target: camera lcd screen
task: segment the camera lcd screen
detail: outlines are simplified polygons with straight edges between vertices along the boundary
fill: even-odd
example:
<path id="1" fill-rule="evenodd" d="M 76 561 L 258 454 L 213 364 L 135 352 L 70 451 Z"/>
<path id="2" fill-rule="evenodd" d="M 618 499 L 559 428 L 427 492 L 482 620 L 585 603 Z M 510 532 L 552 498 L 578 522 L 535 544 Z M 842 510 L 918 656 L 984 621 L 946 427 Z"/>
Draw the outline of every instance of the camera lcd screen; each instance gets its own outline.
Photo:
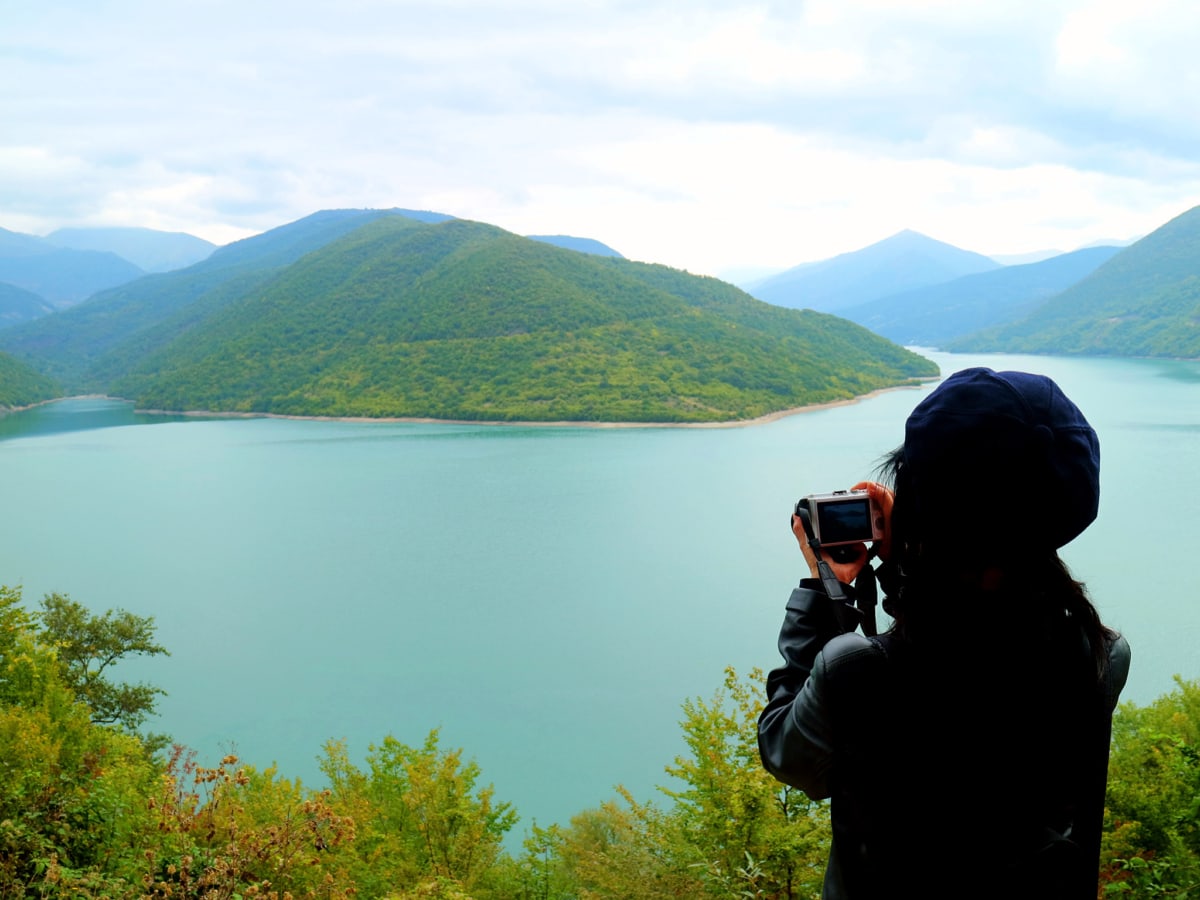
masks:
<path id="1" fill-rule="evenodd" d="M 820 503 L 818 511 L 819 519 L 818 529 L 821 542 L 827 544 L 855 542 L 871 542 L 873 535 L 869 500 L 865 499 L 827 502 Z"/>

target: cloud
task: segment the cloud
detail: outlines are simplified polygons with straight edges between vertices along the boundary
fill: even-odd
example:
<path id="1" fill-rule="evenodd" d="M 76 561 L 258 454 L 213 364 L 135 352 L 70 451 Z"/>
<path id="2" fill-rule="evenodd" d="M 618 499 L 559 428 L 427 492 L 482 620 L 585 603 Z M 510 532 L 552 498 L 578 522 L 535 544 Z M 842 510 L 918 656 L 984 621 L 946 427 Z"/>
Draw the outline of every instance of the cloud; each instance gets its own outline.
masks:
<path id="1" fill-rule="evenodd" d="M 1013 253 L 1143 233 L 1200 199 L 1200 122 L 1186 114 L 1200 85 L 1191 62 L 1200 9 L 1182 0 L 1149 0 L 1135 8 L 1102 0 L 984 2 L 980 0 L 812 0 L 803 3 L 658 0 L 504 0 L 383 0 L 151 3 L 144 0 L 42 4 L 17 0 L 0 40 L 0 227 L 38 232 L 80 223 L 143 224 L 226 241 L 330 207 L 415 206 L 488 221 L 521 233 L 574 233 L 603 240 L 627 255 L 709 272 L 737 265 L 785 265 L 849 250 L 909 227 L 981 252 Z"/>

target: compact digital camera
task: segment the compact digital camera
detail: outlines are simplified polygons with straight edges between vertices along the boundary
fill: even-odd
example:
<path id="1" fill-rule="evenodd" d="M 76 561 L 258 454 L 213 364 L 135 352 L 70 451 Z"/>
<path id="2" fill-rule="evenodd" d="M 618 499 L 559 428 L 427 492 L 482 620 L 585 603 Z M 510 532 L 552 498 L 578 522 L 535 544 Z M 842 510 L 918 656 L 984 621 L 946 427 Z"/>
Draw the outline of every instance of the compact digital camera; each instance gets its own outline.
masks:
<path id="1" fill-rule="evenodd" d="M 882 540 L 884 536 L 884 519 L 881 510 L 865 490 L 851 490 L 809 495 L 798 501 L 795 508 L 796 515 L 800 515 L 802 507 L 807 509 L 814 536 L 822 547 L 834 547 L 847 544 L 866 543 Z"/>

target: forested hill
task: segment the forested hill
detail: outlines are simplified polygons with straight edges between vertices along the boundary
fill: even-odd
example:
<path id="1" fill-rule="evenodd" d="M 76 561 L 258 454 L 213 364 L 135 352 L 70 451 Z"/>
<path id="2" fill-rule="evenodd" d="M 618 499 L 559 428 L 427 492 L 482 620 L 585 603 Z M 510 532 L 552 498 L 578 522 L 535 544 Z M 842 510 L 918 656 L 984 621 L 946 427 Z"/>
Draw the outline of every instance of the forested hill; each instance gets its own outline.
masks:
<path id="1" fill-rule="evenodd" d="M 755 300 L 731 285 L 659 266 L 573 252 L 463 219 L 428 225 L 398 217 L 383 217 L 364 225 L 191 321 L 166 341 L 161 331 L 142 356 L 125 354 L 125 374 L 115 373 L 107 392 L 133 399 L 142 408 L 258 412 L 282 414 L 530 421 L 721 421 L 743 419 L 811 403 L 843 399 L 937 373 L 935 365 L 853 324 L 825 314 L 777 308 Z"/>
<path id="2" fill-rule="evenodd" d="M 401 222 L 413 220 L 407 211 L 353 210 L 327 210 L 220 248 L 200 263 L 169 273 L 151 275 L 100 293 L 72 309 L 0 331 L 0 351 L 6 351 L 62 382 L 69 392 L 104 392 L 116 375 L 124 374 L 136 360 L 168 342 L 225 304 L 237 300 L 308 253 L 377 218 L 390 215 L 402 216 Z"/>
<path id="3" fill-rule="evenodd" d="M 1196 207 L 1172 220 L 1108 260 L 1085 279 L 1052 298 L 1022 320 L 946 344 L 950 350 L 1158 357 L 1200 358 L 1200 207 Z"/>
<path id="4" fill-rule="evenodd" d="M 61 389 L 52 380 L 34 371 L 24 364 L 4 353 L 0 353 L 0 413 L 8 409 L 22 407 L 61 396 Z"/>

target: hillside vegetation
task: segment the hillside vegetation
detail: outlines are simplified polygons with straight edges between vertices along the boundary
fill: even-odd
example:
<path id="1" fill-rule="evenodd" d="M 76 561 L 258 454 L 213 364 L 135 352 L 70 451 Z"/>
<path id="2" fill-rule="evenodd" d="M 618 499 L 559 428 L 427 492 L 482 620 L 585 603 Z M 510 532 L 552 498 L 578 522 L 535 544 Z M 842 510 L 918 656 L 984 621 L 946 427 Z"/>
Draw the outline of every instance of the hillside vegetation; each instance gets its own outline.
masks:
<path id="1" fill-rule="evenodd" d="M 661 267 L 573 252 L 461 219 L 428 226 L 400 217 L 383 217 L 301 259 L 134 362 L 108 389 L 148 409 L 261 412 L 281 414 L 526 421 L 723 421 L 743 419 L 802 405 L 848 398 L 936 373 L 935 365 L 850 323 L 822 314 L 780 309 L 754 300 L 729 284 Z"/>
<path id="2" fill-rule="evenodd" d="M 322 897 L 390 897 L 399 900 L 539 900 L 698 898 L 718 899 L 817 897 L 831 843 L 830 807 L 771 779 L 759 761 L 755 726 L 763 704 L 761 670 L 740 677 L 730 668 L 715 696 L 681 701 L 682 752 L 664 770 L 671 780 L 654 803 L 617 789 L 620 796 L 559 823 L 526 822 L 462 748 L 444 747 L 436 729 L 414 745 L 387 734 L 359 760 L 343 740 L 328 741 L 317 757 L 329 787 L 314 791 L 271 766 L 258 768 L 231 755 L 206 768 L 184 746 L 154 755 L 168 738 L 139 734 L 163 691 L 150 684 L 118 682 L 125 658 L 166 655 L 151 618 L 116 609 L 98 615 L 60 593 L 45 596 L 35 613 L 26 609 L 20 590 L 0 586 L 0 755 L 4 762 L 5 790 L 0 791 L 0 897 L 100 898 Z M 1200 784 L 1200 682 L 1179 680 L 1175 690 L 1146 707 L 1122 704 L 1115 716 L 1099 871 L 1104 897 L 1191 897 L 1200 871 L 1195 806 Z M 505 853 L 503 839 L 520 824 L 527 834 L 520 853 Z"/>
<path id="3" fill-rule="evenodd" d="M 1083 279 L 1120 250 L 1116 247 L 1095 247 L 1058 255 L 1040 262 L 1010 266 L 965 276 L 943 283 L 889 296 L 875 301 L 841 310 L 839 314 L 903 345 L 942 347 L 949 341 L 995 325 L 1006 324 L 1027 315 L 1051 297 Z"/>
<path id="4" fill-rule="evenodd" d="M 8 352 L 62 382 L 70 393 L 105 392 L 116 375 L 124 374 L 135 361 L 167 343 L 226 304 L 241 298 L 301 257 L 387 212 L 371 210 L 328 210 L 219 249 L 202 262 L 176 272 L 151 275 L 98 294 L 79 306 L 0 333 L 0 349 Z"/>
<path id="5" fill-rule="evenodd" d="M 61 396 L 61 389 L 53 380 L 36 372 L 26 365 L 6 354 L 0 352 L 0 411 L 27 406 Z"/>
<path id="6" fill-rule="evenodd" d="M 1021 320 L 948 343 L 947 349 L 963 351 L 989 351 L 1185 358 L 1200 358 L 1200 206 L 1175 218 L 1141 240 L 1117 254 L 1088 277 L 1054 297 Z"/>

